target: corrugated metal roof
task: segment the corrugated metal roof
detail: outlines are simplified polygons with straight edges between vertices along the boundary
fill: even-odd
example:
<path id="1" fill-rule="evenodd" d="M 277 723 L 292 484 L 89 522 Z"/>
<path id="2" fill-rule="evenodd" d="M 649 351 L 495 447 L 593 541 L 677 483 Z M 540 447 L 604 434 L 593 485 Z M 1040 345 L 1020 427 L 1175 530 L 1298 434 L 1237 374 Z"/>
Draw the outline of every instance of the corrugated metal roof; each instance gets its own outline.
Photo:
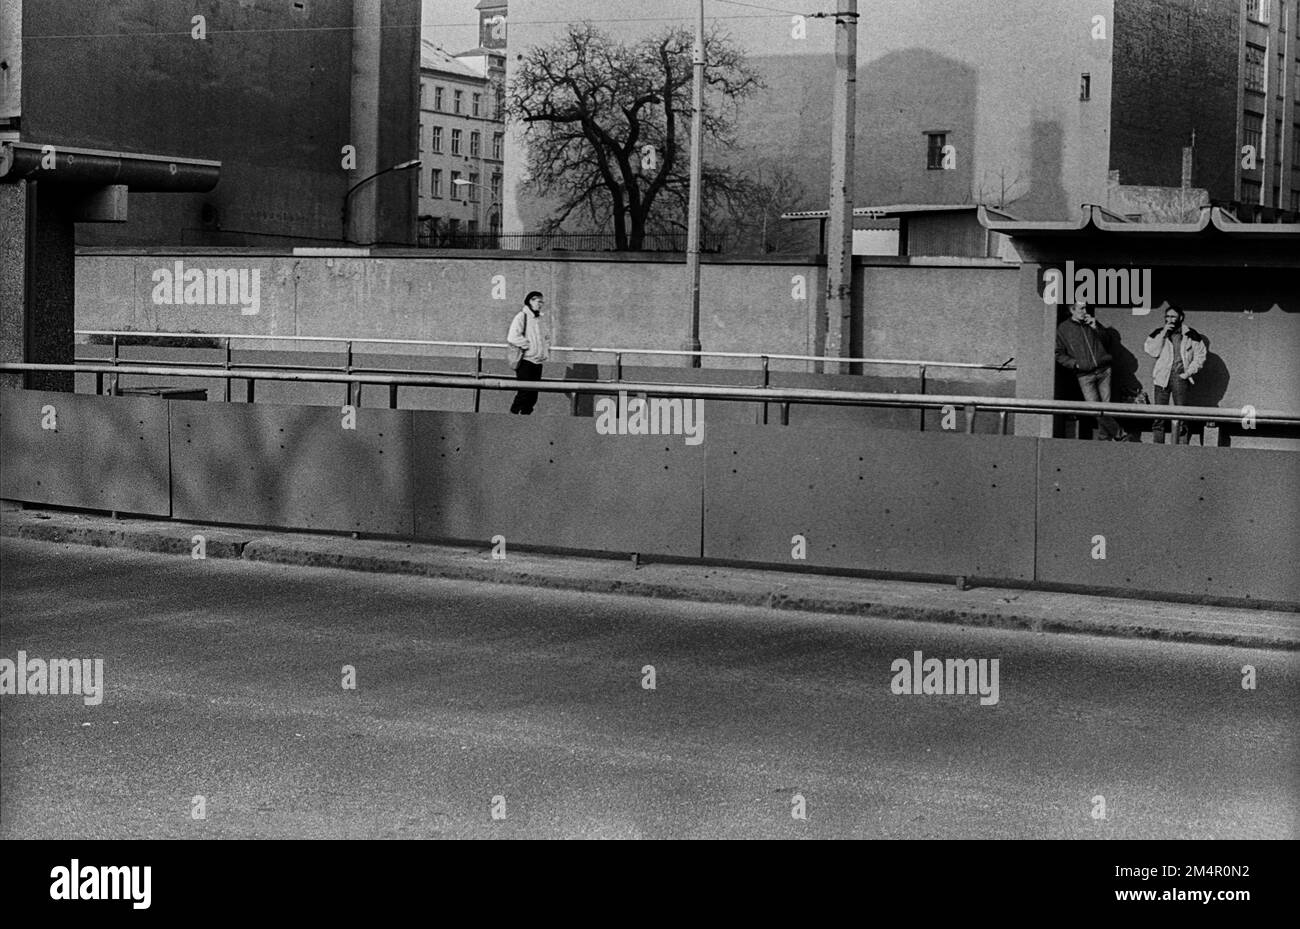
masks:
<path id="1" fill-rule="evenodd" d="M 1222 234 L 1237 240 L 1252 239 L 1283 241 L 1293 236 L 1300 245 L 1300 223 L 1242 223 L 1219 207 L 1203 207 L 1197 221 L 1188 223 L 1147 223 L 1131 222 L 1099 206 L 1085 204 L 1078 219 L 1069 221 L 1010 220 L 982 207 L 978 214 L 981 225 L 990 230 L 1015 237 L 1071 237 L 1087 233 L 1098 233 L 1136 239 L 1187 235 L 1192 236 Z"/>

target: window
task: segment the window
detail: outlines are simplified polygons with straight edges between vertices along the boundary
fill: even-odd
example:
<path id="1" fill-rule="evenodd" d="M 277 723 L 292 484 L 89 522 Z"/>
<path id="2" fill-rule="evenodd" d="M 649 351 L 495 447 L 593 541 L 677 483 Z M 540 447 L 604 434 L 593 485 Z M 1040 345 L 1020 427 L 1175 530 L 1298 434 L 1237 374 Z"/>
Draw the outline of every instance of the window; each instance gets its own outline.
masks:
<path id="1" fill-rule="evenodd" d="M 434 153 L 441 153 L 443 150 L 443 130 L 441 126 L 433 125 L 431 132 L 431 151 Z"/>
<path id="2" fill-rule="evenodd" d="M 1277 55 L 1277 64 L 1276 79 L 1274 85 L 1276 91 L 1277 99 L 1281 100 L 1284 97 L 1286 85 L 1285 80 L 1285 56 L 1282 52 Z"/>
<path id="3" fill-rule="evenodd" d="M 1293 156 L 1292 167 L 1300 170 L 1300 123 L 1293 125 Z"/>
<path id="4" fill-rule="evenodd" d="M 505 97 L 504 90 L 498 88 L 495 92 L 495 98 L 496 116 L 499 120 L 505 109 Z"/>
<path id="5" fill-rule="evenodd" d="M 1275 130 L 1272 142 L 1273 163 L 1280 168 L 1282 164 L 1282 122 L 1280 119 L 1275 122 Z"/>
<path id="6" fill-rule="evenodd" d="M 463 91 L 459 90 L 455 90 L 454 93 L 453 108 L 453 112 L 457 114 L 463 113 Z"/>
<path id="7" fill-rule="evenodd" d="M 503 160 L 503 134 L 498 132 L 493 134 L 492 153 L 492 158 L 496 160 Z"/>
<path id="8" fill-rule="evenodd" d="M 1300 189 L 1296 189 L 1291 192 L 1291 203 L 1290 208 L 1292 212 L 1300 212 Z"/>
<path id="9" fill-rule="evenodd" d="M 1241 202 L 1251 204 L 1257 204 L 1259 203 L 1262 190 L 1262 186 L 1260 182 L 1243 180 L 1241 184 Z"/>
<path id="10" fill-rule="evenodd" d="M 424 149 L 425 131 L 425 123 L 419 123 L 419 134 L 417 142 L 417 147 L 420 151 Z"/>
<path id="11" fill-rule="evenodd" d="M 481 116 L 481 94 L 475 92 L 472 96 L 472 115 L 476 117 Z"/>
<path id="12" fill-rule="evenodd" d="M 467 234 L 470 236 L 476 236 L 478 233 L 478 222 L 472 219 L 467 222 Z"/>
<path id="13" fill-rule="evenodd" d="M 464 193 L 463 186 L 457 183 L 462 179 L 459 171 L 452 171 L 450 176 L 451 182 L 449 195 L 454 199 L 462 197 Z"/>
<path id="14" fill-rule="evenodd" d="M 503 180 L 501 174 L 493 174 L 491 180 L 491 194 L 494 201 L 500 202 L 502 198 L 502 186 Z"/>
<path id="15" fill-rule="evenodd" d="M 470 156 L 476 158 L 481 156 L 481 133 L 477 131 L 471 131 L 470 136 Z"/>
<path id="16" fill-rule="evenodd" d="M 451 132 L 451 146 L 450 151 L 452 155 L 460 155 L 462 150 L 462 129 L 453 129 Z"/>
<path id="17" fill-rule="evenodd" d="M 1264 93 L 1264 81 L 1265 49 L 1248 43 L 1246 47 L 1244 81 L 1246 90 L 1258 93 Z"/>
<path id="18" fill-rule="evenodd" d="M 928 141 L 927 148 L 927 170 L 942 170 L 944 151 L 946 144 L 947 133 L 935 132 L 926 133 Z"/>
<path id="19" fill-rule="evenodd" d="M 468 193 L 468 199 L 472 202 L 478 202 L 480 199 L 480 175 L 472 173 L 468 177 L 469 184 L 467 185 Z"/>
<path id="20" fill-rule="evenodd" d="M 1257 22 L 1268 23 L 1268 0 L 1247 0 L 1247 12 L 1248 18 Z"/>
<path id="21" fill-rule="evenodd" d="M 444 107 L 444 88 L 440 86 L 435 86 L 434 95 L 434 109 L 438 111 L 442 111 Z"/>
<path id="22" fill-rule="evenodd" d="M 1262 154 L 1262 144 L 1263 140 L 1262 133 L 1262 116 L 1248 112 L 1243 115 L 1243 145 L 1248 145 L 1253 147 L 1257 157 Z"/>
<path id="23" fill-rule="evenodd" d="M 1091 97 L 1091 78 L 1090 73 L 1082 73 L 1080 81 L 1080 101 L 1088 101 Z"/>
<path id="24" fill-rule="evenodd" d="M 431 169 L 430 176 L 430 193 L 433 198 L 442 198 L 442 169 Z"/>

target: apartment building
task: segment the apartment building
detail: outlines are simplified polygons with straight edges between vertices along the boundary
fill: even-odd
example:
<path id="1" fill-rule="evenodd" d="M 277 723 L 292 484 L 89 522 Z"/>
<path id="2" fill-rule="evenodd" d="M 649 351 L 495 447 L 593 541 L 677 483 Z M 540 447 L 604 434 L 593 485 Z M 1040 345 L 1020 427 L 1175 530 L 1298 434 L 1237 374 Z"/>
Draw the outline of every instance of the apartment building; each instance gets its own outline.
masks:
<path id="1" fill-rule="evenodd" d="M 1300 0 L 1242 0 L 1239 80 L 1237 88 L 1238 147 L 1241 157 L 1236 174 L 1236 198 L 1242 205 L 1243 218 L 1274 219 L 1280 214 L 1300 214 L 1300 18 Z"/>
<path id="2" fill-rule="evenodd" d="M 426 40 L 423 45 L 420 80 L 419 137 L 421 164 L 418 195 L 419 244 L 431 247 L 495 247 L 501 228 L 504 157 L 504 57 L 499 51 L 482 47 L 454 56 Z"/>

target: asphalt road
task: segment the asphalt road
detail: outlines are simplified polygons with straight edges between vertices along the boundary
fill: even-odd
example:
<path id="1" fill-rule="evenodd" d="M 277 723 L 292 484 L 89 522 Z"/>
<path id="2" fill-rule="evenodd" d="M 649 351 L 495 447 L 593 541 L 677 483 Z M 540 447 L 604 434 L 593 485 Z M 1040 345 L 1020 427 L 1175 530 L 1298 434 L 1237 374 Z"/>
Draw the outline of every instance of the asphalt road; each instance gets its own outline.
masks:
<path id="1" fill-rule="evenodd" d="M 1293 653 L 911 624 L 216 560 L 203 560 L 0 539 L 0 658 L 103 658 L 104 695 L 97 707 L 74 695 L 0 697 L 0 838 L 251 837 L 431 837 L 1296 838 L 1300 788 L 1300 657 Z M 983 706 L 978 696 L 893 694 L 891 664 L 919 650 L 926 657 L 999 659 L 998 703 Z M 1242 688 L 1242 666 L 1255 667 L 1256 689 Z M 356 668 L 356 689 L 342 687 L 344 664 Z M 807 818 L 792 816 L 801 797 Z"/>

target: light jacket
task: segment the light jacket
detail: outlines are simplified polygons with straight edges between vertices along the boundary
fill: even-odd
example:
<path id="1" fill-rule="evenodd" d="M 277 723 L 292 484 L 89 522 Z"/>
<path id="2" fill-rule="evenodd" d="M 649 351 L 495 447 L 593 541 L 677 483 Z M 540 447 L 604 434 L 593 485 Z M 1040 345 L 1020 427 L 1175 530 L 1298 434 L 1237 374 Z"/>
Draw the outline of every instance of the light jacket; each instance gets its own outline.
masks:
<path id="1" fill-rule="evenodd" d="M 1163 326 L 1153 331 L 1145 341 L 1144 350 L 1146 354 L 1156 359 L 1153 371 L 1153 382 L 1156 386 L 1167 388 L 1170 380 L 1173 363 L 1173 349 L 1171 340 L 1165 337 Z M 1207 346 L 1202 336 L 1184 323 L 1181 329 L 1180 352 L 1183 368 L 1189 383 L 1194 383 L 1193 377 L 1204 365 L 1207 355 Z"/>
<path id="2" fill-rule="evenodd" d="M 509 329 L 507 340 L 511 345 L 524 350 L 524 360 L 539 364 L 549 360 L 550 340 L 549 323 L 544 315 L 535 316 L 530 309 L 524 308 L 517 313 Z"/>

